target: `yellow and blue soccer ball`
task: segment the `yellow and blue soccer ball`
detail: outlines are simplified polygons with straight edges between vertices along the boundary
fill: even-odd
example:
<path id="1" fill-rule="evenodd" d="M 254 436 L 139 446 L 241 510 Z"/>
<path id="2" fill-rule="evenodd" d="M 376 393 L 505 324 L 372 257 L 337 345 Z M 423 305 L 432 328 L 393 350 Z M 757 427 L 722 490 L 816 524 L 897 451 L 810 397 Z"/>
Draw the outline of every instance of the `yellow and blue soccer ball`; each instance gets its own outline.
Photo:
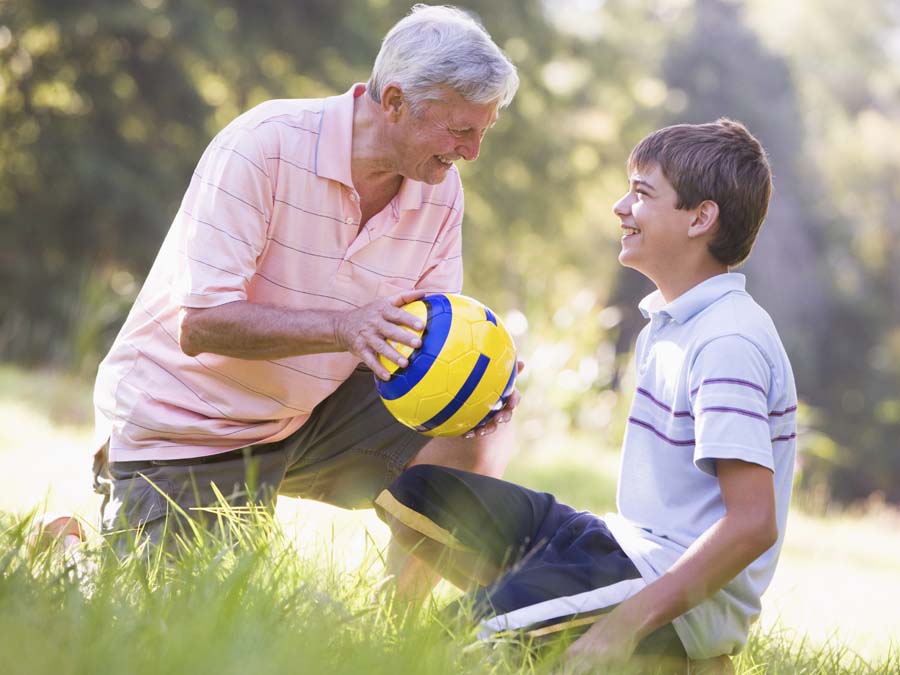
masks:
<path id="1" fill-rule="evenodd" d="M 391 379 L 386 381 L 376 378 L 377 389 L 386 407 L 401 423 L 429 436 L 457 436 L 484 425 L 502 408 L 514 389 L 517 372 L 516 350 L 512 338 L 498 317 L 483 304 L 466 296 L 454 294 L 430 294 L 401 308 L 422 319 L 426 327 L 421 331 L 411 331 L 420 334 L 423 343 L 418 349 L 392 342 L 392 346 L 409 359 L 405 369 L 380 356 L 381 362 L 391 374 Z"/>

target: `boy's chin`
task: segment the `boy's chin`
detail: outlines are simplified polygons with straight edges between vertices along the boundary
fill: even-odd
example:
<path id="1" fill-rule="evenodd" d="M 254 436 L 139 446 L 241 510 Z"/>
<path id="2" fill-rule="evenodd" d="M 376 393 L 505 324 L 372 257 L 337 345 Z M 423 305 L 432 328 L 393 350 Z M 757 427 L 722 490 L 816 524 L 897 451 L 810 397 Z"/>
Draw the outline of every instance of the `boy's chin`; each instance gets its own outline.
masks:
<path id="1" fill-rule="evenodd" d="M 632 257 L 627 250 L 621 250 L 618 256 L 618 261 L 622 266 L 633 269 L 640 272 L 641 271 Z"/>

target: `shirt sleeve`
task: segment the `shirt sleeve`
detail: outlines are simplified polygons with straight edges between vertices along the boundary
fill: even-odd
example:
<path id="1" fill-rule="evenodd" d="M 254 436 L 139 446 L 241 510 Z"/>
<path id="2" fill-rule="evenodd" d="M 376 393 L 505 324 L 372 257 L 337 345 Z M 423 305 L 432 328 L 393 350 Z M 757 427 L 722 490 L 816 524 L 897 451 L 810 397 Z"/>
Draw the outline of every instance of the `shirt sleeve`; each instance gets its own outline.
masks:
<path id="1" fill-rule="evenodd" d="M 205 308 L 246 299 L 248 285 L 256 270 L 257 261 L 265 247 L 274 199 L 274 192 L 264 154 L 258 141 L 251 132 L 243 129 L 226 129 L 215 138 L 205 152 L 196 170 L 178 216 L 183 219 L 184 234 L 173 291 L 176 303 L 186 307 Z"/>
<path id="2" fill-rule="evenodd" d="M 430 254 L 424 272 L 414 287 L 432 292 L 461 293 L 463 283 L 462 240 L 462 223 L 464 207 L 463 191 L 461 184 L 449 214 Z"/>
<path id="3" fill-rule="evenodd" d="M 774 460 L 770 435 L 768 399 L 772 381 L 771 367 L 759 348 L 746 338 L 736 335 L 718 337 L 704 345 L 694 359 L 689 372 L 690 398 L 695 427 L 695 444 L 694 464 L 703 471 L 715 476 L 715 459 L 737 459 L 761 465 L 774 471 Z"/>

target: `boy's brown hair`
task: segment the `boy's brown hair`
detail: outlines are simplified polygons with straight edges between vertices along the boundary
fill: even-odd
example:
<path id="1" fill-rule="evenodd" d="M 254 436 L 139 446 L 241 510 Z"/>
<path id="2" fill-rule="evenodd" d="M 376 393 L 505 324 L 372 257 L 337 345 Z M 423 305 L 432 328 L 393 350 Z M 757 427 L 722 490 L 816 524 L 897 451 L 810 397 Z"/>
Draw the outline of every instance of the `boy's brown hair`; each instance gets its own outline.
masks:
<path id="1" fill-rule="evenodd" d="M 713 123 L 674 125 L 655 131 L 643 139 L 633 150 L 628 161 L 628 171 L 644 170 L 656 163 L 678 195 L 677 209 L 692 209 L 705 200 L 715 201 L 719 208 L 718 230 L 709 244 L 709 251 L 719 262 L 730 267 L 740 264 L 749 254 L 766 214 L 772 190 L 771 170 L 764 150 L 759 142 L 741 123 L 722 117 Z"/>

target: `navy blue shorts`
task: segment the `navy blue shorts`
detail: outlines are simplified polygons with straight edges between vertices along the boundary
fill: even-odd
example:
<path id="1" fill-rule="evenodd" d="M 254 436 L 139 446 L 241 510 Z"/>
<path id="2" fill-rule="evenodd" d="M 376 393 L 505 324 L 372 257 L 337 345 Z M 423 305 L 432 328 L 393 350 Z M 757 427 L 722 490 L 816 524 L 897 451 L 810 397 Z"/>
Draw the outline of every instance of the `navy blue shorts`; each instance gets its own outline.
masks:
<path id="1" fill-rule="evenodd" d="M 376 509 L 383 520 L 393 519 L 448 548 L 475 552 L 503 570 L 499 578 L 461 602 L 474 607 L 481 626 L 480 637 L 486 639 L 511 632 L 539 640 L 564 634 L 571 636 L 587 630 L 597 618 L 646 586 L 640 574 L 614 538 L 601 518 L 591 513 L 577 510 L 558 502 L 553 495 L 532 491 L 516 484 L 460 470 L 429 465 L 417 465 L 403 472 L 376 500 Z M 683 647 L 671 624 L 654 632 L 639 644 L 638 654 L 686 657 Z"/>

